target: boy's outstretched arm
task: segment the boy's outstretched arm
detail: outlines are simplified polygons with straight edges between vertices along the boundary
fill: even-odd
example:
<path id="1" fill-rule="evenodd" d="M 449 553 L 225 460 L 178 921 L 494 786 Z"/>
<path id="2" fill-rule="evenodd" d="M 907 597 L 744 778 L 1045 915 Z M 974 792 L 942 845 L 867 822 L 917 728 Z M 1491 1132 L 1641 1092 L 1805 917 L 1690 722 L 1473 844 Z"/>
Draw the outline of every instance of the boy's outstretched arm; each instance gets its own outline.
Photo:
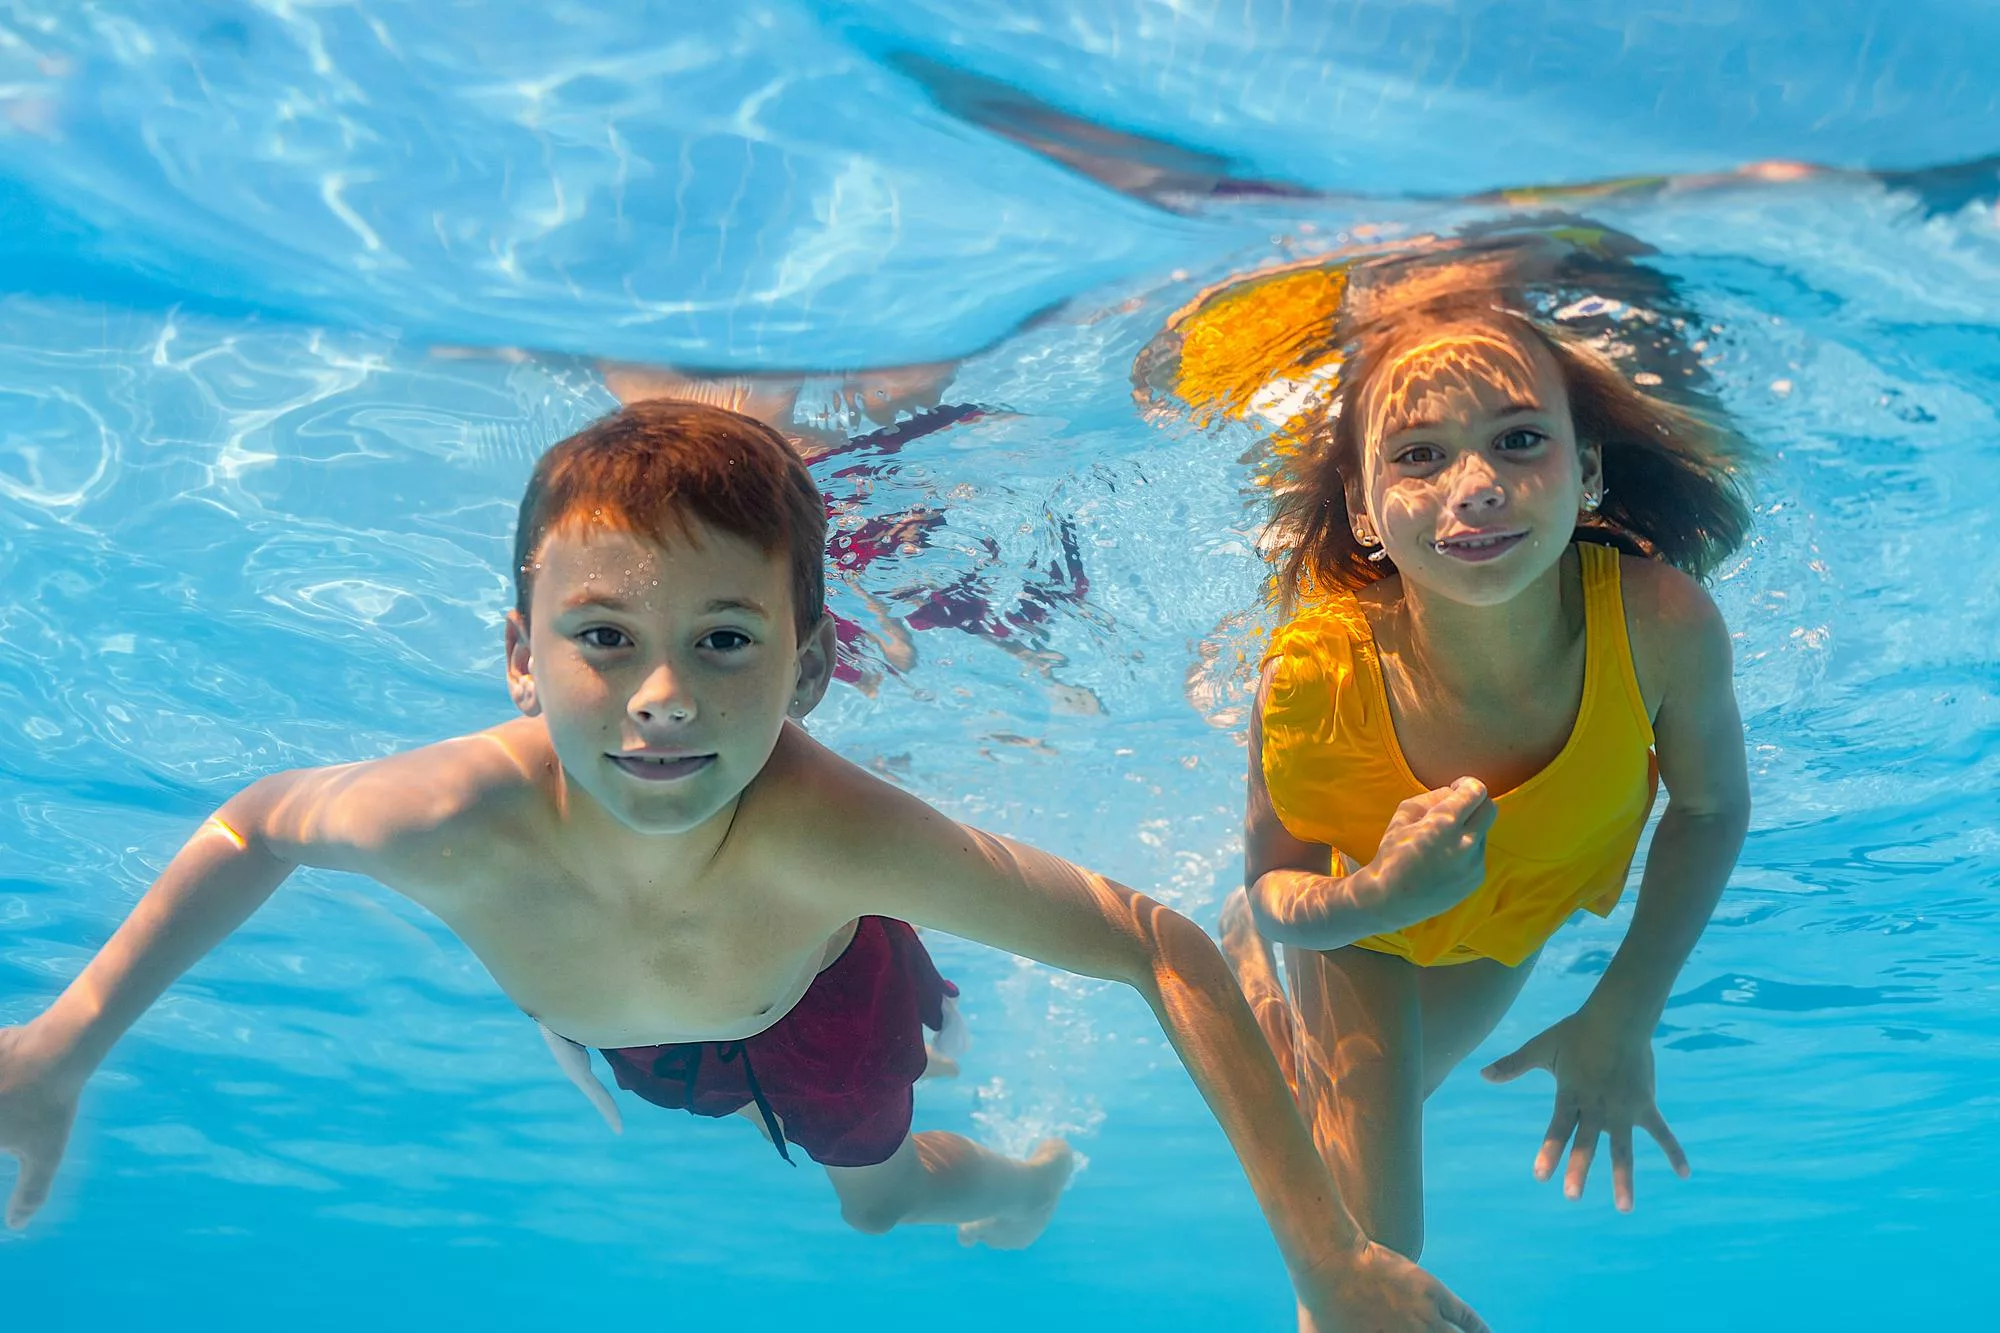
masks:
<path id="1" fill-rule="evenodd" d="M 817 863 L 848 884 L 858 912 L 892 915 L 1085 975 L 1126 982 L 1144 995 L 1238 1155 L 1292 1274 L 1296 1290 L 1323 1333 L 1344 1329 L 1485 1329 L 1478 1317 L 1421 1269 L 1371 1243 L 1354 1222 L 1316 1151 L 1274 1059 L 1217 947 L 1197 925 L 1153 900 L 1031 847 L 960 826 L 906 794 L 883 785 L 871 801 L 834 827 L 821 827 Z"/>
<path id="2" fill-rule="evenodd" d="M 393 841 L 398 829 L 425 818 L 427 801 L 409 799 L 428 765 L 425 751 L 380 762 L 284 773 L 260 780 L 230 800 L 197 830 L 97 955 L 44 1013 L 22 1027 L 0 1029 L 0 1149 L 19 1158 L 20 1170 L 5 1216 L 8 1226 L 19 1228 L 42 1206 L 61 1160 L 84 1084 L 121 1036 L 177 978 L 248 919 L 299 864 L 367 871 L 373 851 Z"/>

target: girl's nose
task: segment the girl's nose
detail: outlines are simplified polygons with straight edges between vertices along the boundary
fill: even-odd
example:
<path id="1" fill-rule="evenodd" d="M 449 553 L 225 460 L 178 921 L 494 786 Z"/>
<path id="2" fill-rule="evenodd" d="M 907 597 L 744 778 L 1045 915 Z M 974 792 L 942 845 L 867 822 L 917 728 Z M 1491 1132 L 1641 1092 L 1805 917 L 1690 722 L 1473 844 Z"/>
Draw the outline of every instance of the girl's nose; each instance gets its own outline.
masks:
<path id="1" fill-rule="evenodd" d="M 1467 453 L 1452 471 L 1449 499 L 1453 511 L 1461 517 L 1497 508 L 1505 504 L 1505 493 L 1492 466 L 1480 453 Z"/>

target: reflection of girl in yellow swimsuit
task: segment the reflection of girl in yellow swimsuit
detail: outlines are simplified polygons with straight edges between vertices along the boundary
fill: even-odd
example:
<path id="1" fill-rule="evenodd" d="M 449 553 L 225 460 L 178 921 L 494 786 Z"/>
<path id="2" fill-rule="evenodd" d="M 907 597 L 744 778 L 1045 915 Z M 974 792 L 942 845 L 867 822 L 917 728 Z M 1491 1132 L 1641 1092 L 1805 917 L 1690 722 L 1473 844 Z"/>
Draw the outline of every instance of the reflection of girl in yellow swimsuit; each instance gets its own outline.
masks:
<path id="1" fill-rule="evenodd" d="M 1747 781 L 1724 624 L 1697 582 L 1744 539 L 1749 515 L 1735 478 L 1743 442 L 1697 403 L 1694 380 L 1626 370 L 1561 319 L 1563 311 L 1602 310 L 1561 289 L 1566 249 L 1603 244 L 1608 234 L 1572 226 L 1558 232 L 1271 271 L 1199 298 L 1140 361 L 1140 396 L 1217 417 L 1258 413 L 1280 424 L 1273 545 L 1285 554 L 1275 590 L 1288 620 L 1268 645 L 1252 718 L 1245 891 L 1224 912 L 1225 945 L 1346 1196 L 1373 1237 L 1414 1257 L 1422 1244 L 1422 1101 L 1499 1022 L 1545 941 L 1580 907 L 1607 914 L 1619 896 L 1660 782 L 1669 791 L 1627 938 L 1584 1007 L 1486 1071 L 1502 1080 L 1539 1066 L 1556 1074 L 1556 1109 L 1535 1168 L 1546 1179 L 1572 1139 L 1567 1192 L 1579 1195 L 1600 1134 L 1610 1135 L 1616 1202 L 1631 1207 L 1631 1129 L 1648 1129 L 1680 1171 L 1686 1163 L 1654 1104 L 1650 1033 L 1731 869 L 1748 821 Z M 1286 992 L 1270 945 L 1285 945 Z"/>

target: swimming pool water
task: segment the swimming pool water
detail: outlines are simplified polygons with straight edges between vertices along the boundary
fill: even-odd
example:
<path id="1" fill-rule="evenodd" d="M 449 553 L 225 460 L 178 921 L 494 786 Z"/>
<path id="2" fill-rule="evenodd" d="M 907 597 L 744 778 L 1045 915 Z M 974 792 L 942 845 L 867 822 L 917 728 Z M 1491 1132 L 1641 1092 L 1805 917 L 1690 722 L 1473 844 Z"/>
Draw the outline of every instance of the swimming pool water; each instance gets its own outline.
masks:
<path id="1" fill-rule="evenodd" d="M 1585 5 L 1286 6 L 970 6 L 6 6 L 0 27 L 0 749 L 0 1022 L 28 1019 L 73 975 L 207 810 L 263 771 L 365 757 L 497 719 L 511 511 L 536 450 L 613 405 L 586 356 L 744 367 L 844 366 L 972 354 L 947 398 L 991 409 L 821 483 L 863 520 L 930 505 L 947 515 L 927 543 L 834 585 L 834 609 L 868 626 L 975 576 L 1008 637 L 923 628 L 815 714 L 815 734 L 966 820 L 1041 843 L 1161 896 L 1207 924 L 1240 872 L 1241 709 L 1259 580 L 1250 433 L 1141 420 L 1129 396 L 1132 356 L 1202 284 L 1272 257 L 1495 216 L 1447 195 L 1783 156 L 1897 172 L 1995 153 L 1997 27 L 1985 6 L 1688 6 L 1609 19 Z M 1695 1164 L 1684 1184 L 1642 1153 L 1637 1214 L 1617 1217 L 1601 1179 L 1580 1207 L 1530 1180 L 1548 1084 L 1482 1085 L 1470 1059 L 1430 1108 L 1428 1265 L 1502 1329 L 1981 1327 L 1990 1304 L 1976 1284 L 1999 1183 L 2000 677 L 2000 174 L 1988 172 L 1633 194 L 1571 207 L 1647 241 L 1711 324 L 1710 371 L 1765 454 L 1756 539 L 1715 588 L 1733 629 L 1758 811 L 1740 868 L 1658 1036 L 1662 1106 Z M 613 1139 L 463 948 L 419 912 L 356 880 L 303 874 L 139 1025 L 94 1086 L 56 1198 L 28 1234 L 0 1238 L 0 1306 L 7 1328 L 695 1327 L 1286 1328 L 1282 1268 L 1232 1160 L 1137 998 L 942 939 L 975 1038 L 963 1078 L 919 1088 L 919 1121 L 1015 1150 L 1061 1130 L 1090 1158 L 1042 1243 L 1018 1256 L 962 1251 L 943 1233 L 851 1234 L 817 1171 L 789 1171 L 741 1127 L 633 1108 Z M 1238 175 L 1333 193 L 1163 209 L 1124 197 L 952 117 L 906 73 L 910 55 L 945 59 L 1095 121 L 1199 147 Z M 1564 931 L 1484 1054 L 1499 1055 L 1581 1000 L 1630 915 Z M 534 349 L 529 358 L 438 356 L 437 346 Z"/>

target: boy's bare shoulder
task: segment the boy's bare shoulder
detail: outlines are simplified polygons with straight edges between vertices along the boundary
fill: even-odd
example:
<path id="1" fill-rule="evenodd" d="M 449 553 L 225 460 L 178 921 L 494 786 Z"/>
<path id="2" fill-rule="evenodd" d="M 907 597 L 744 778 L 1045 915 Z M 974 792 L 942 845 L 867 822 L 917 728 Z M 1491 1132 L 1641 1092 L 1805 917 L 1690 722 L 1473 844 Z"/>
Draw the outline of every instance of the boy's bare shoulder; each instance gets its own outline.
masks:
<path id="1" fill-rule="evenodd" d="M 525 717 L 479 732 L 363 762 L 277 774 L 244 793 L 252 824 L 277 851 L 293 854 L 305 863 L 364 870 L 376 869 L 376 861 L 476 838 L 482 841 L 518 828 L 547 803 L 546 793 L 558 767 L 543 726 Z"/>
<path id="2" fill-rule="evenodd" d="M 763 848 L 796 866 L 809 868 L 812 878 L 828 888 L 861 883 L 893 862 L 921 856 L 956 841 L 960 827 L 925 801 L 828 749 L 797 727 L 788 725 L 755 787 L 755 829 Z"/>

